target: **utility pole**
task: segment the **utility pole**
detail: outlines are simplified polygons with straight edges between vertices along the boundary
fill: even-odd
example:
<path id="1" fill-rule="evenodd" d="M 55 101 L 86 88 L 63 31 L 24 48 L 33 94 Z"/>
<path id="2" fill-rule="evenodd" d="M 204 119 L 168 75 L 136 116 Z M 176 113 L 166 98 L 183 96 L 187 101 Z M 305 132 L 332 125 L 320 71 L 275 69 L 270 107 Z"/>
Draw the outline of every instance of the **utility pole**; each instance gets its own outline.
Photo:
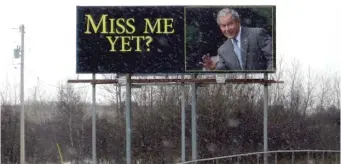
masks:
<path id="1" fill-rule="evenodd" d="M 24 29 L 24 25 L 21 25 L 19 29 L 21 33 L 21 69 L 20 74 L 21 72 L 20 83 L 20 92 L 21 90 L 20 99 L 21 104 L 20 119 L 20 164 L 25 164 L 25 120 L 24 95 L 24 35 L 25 31 Z"/>

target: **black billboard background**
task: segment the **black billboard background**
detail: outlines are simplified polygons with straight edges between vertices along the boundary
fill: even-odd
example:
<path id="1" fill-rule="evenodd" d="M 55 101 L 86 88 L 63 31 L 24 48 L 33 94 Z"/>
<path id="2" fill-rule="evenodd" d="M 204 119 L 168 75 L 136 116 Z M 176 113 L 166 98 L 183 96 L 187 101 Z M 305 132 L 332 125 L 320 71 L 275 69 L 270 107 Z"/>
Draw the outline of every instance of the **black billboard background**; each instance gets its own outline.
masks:
<path id="1" fill-rule="evenodd" d="M 158 73 L 175 73 L 184 72 L 184 46 L 183 42 L 184 38 L 184 32 L 183 7 L 155 6 L 141 7 L 137 6 L 121 7 L 117 7 L 77 6 L 77 47 L 76 72 L 79 73 Z M 102 14 L 108 14 L 108 18 L 134 18 L 136 30 L 134 34 L 121 34 L 121 36 L 150 36 L 154 38 L 150 45 L 150 52 L 145 51 L 147 47 L 142 45 L 143 52 L 110 52 L 111 45 L 105 36 L 115 36 L 117 35 L 105 34 L 83 34 L 86 30 L 86 21 L 85 14 L 91 14 L 95 22 L 98 23 Z M 176 32 L 173 34 L 143 34 L 145 26 L 144 18 L 150 18 L 152 23 L 154 23 L 156 18 L 173 18 L 173 28 Z M 133 48 L 137 45 L 131 42 Z M 109 22 L 106 27 L 110 27 Z"/>

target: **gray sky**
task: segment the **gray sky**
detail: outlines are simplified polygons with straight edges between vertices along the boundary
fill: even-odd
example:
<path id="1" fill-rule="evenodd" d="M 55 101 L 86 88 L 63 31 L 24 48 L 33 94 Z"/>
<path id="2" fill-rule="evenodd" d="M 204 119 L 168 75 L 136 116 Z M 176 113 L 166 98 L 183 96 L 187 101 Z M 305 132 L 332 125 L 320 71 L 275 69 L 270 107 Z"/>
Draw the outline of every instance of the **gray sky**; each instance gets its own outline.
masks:
<path id="1" fill-rule="evenodd" d="M 76 73 L 76 5 L 104 5 L 108 6 L 123 5 L 184 5 L 193 4 L 197 5 L 202 4 L 192 0 L 191 3 L 178 0 L 174 1 L 162 2 L 154 0 L 150 1 L 127 0 L 123 1 L 87 1 L 83 0 L 67 1 L 39 1 L 33 0 L 27 1 L 10 0 L 12 1 L 0 1 L 0 18 L 1 16 L 0 37 L 0 86 L 3 87 L 7 82 L 14 86 L 18 86 L 20 81 L 20 67 L 14 68 L 16 63 L 18 64 L 19 60 L 13 58 L 13 49 L 20 44 L 20 34 L 18 28 L 20 24 L 24 24 L 26 28 L 25 41 L 25 85 L 26 95 L 30 95 L 33 86 L 37 84 L 37 77 L 45 90 L 54 90 L 54 85 L 65 82 L 69 79 L 74 79 L 77 77 Z M 304 69 L 310 65 L 313 71 L 318 72 L 329 72 L 327 73 L 341 72 L 340 38 L 341 20 L 340 22 L 341 6 L 335 1 L 330 0 L 318 1 L 302 0 L 298 1 L 290 0 L 260 0 L 256 1 L 252 0 L 229 0 L 222 4 L 222 1 L 214 0 L 202 5 L 277 5 L 277 16 L 276 21 L 277 25 L 277 54 L 284 57 L 286 62 L 295 58 L 300 61 Z M 91 78 L 91 76 L 80 76 L 80 78 Z M 78 88 L 87 84 L 77 84 Z"/>

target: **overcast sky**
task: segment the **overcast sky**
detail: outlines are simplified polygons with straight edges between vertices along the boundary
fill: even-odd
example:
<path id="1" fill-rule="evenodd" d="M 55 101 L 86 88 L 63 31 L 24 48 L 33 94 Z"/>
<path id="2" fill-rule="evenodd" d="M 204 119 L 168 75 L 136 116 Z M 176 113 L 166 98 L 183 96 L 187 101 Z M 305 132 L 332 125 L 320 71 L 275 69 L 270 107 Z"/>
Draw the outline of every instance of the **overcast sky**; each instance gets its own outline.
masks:
<path id="1" fill-rule="evenodd" d="M 20 34 L 18 28 L 20 24 L 24 24 L 26 28 L 25 39 L 25 85 L 26 95 L 30 95 L 33 86 L 37 84 L 37 79 L 40 79 L 41 86 L 47 90 L 53 89 L 55 85 L 77 77 L 76 70 L 76 5 L 103 5 L 107 6 L 124 5 L 208 5 L 276 5 L 277 7 L 277 16 L 276 21 L 277 25 L 277 54 L 282 56 L 288 61 L 295 58 L 301 62 L 303 68 L 311 67 L 313 71 L 320 72 L 341 72 L 341 56 L 340 52 L 341 24 L 341 6 L 335 1 L 327 0 L 321 1 L 299 0 L 296 1 L 292 0 L 229 0 L 225 1 L 217 0 L 210 0 L 210 4 L 205 1 L 187 1 L 175 0 L 162 2 L 157 0 L 149 1 L 132 0 L 116 1 L 94 1 L 79 0 L 67 1 L 37 1 L 33 0 L 25 1 L 25 0 L 0 1 L 0 16 L 1 20 L 0 31 L 0 86 L 3 87 L 7 82 L 14 86 L 20 84 L 20 68 L 18 64 L 16 70 L 14 65 L 19 63 L 19 60 L 13 58 L 13 49 L 20 44 Z M 91 76 L 80 76 L 83 78 L 91 78 Z M 83 86 L 86 84 L 77 84 L 77 87 Z"/>

